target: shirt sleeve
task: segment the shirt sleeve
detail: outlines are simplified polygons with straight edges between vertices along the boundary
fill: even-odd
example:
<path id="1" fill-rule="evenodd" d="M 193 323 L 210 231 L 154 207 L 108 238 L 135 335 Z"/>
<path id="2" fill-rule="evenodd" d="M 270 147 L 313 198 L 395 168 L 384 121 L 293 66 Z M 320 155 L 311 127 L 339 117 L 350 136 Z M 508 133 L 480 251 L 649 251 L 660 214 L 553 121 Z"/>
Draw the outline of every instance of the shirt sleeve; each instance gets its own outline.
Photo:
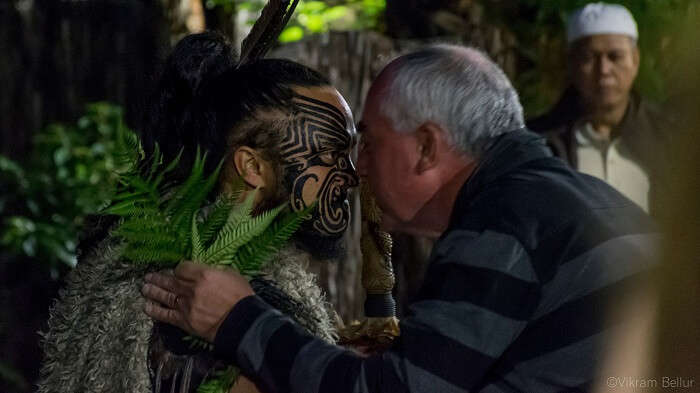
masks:
<path id="1" fill-rule="evenodd" d="M 379 355 L 363 357 L 343 348 L 329 344 L 308 334 L 288 317 L 268 305 L 257 296 L 250 296 L 239 302 L 231 311 L 217 333 L 215 347 L 218 355 L 236 364 L 265 390 L 272 392 L 423 392 L 427 391 L 456 392 L 468 391 L 483 382 L 486 372 L 523 330 L 538 301 L 538 286 L 527 254 L 518 241 L 510 236 L 490 232 L 478 233 L 455 231 L 440 241 L 436 246 L 420 299 L 410 307 L 408 316 L 400 321 L 401 335 L 389 350 Z"/>

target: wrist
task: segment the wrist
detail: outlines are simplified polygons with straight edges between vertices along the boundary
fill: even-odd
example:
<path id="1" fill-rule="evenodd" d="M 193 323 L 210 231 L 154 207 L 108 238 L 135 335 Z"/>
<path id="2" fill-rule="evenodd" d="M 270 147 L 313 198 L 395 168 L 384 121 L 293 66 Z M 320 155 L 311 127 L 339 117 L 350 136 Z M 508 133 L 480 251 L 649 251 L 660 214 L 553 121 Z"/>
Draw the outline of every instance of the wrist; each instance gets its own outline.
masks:
<path id="1" fill-rule="evenodd" d="M 214 351 L 217 356 L 235 363 L 237 350 L 244 336 L 253 324 L 262 314 L 272 308 L 260 298 L 254 294 L 242 298 L 229 312 L 218 328 L 213 340 L 214 346 Z"/>

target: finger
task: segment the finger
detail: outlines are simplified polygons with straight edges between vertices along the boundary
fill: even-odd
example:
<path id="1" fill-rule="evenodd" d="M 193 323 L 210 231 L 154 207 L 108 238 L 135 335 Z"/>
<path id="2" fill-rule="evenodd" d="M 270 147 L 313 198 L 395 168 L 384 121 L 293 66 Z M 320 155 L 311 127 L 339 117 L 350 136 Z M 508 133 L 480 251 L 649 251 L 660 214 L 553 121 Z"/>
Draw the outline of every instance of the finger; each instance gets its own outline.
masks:
<path id="1" fill-rule="evenodd" d="M 146 298 L 159 303 L 167 306 L 170 308 L 177 308 L 177 295 L 169 291 L 163 289 L 157 286 L 152 284 L 147 283 L 142 286 L 142 293 Z"/>
<path id="2" fill-rule="evenodd" d="M 174 272 L 175 276 L 182 279 L 191 281 L 195 281 L 201 277 L 202 273 L 206 268 L 206 266 L 200 263 L 196 263 L 191 261 L 184 261 L 178 264 Z"/>
<path id="3" fill-rule="evenodd" d="M 178 310 L 171 309 L 163 307 L 155 303 L 148 301 L 144 307 L 144 312 L 150 317 L 156 320 L 170 324 L 182 328 L 183 330 L 187 330 L 187 328 L 183 322 L 181 315 Z"/>
<path id="4" fill-rule="evenodd" d="M 145 282 L 151 284 L 178 295 L 183 293 L 177 280 L 174 276 L 166 274 L 160 273 L 149 273 L 144 277 Z"/>

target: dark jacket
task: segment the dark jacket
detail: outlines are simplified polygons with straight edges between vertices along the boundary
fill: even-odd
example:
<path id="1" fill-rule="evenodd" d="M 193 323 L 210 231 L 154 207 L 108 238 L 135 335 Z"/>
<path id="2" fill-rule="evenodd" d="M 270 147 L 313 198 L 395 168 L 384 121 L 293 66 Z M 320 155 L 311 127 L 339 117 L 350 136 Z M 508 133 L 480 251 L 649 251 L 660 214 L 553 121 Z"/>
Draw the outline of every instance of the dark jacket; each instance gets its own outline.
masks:
<path id="1" fill-rule="evenodd" d="M 630 289 L 643 281 L 652 265 L 651 256 L 656 237 L 649 219 L 641 209 L 599 179 L 575 172 L 553 156 L 541 137 L 521 129 L 499 137 L 483 157 L 479 167 L 462 188 L 456 200 L 448 230 L 436 242 L 419 300 L 410 306 L 409 313 L 401 322 L 401 336 L 386 353 L 365 358 L 314 338 L 256 296 L 247 297 L 235 306 L 219 329 L 214 345 L 219 355 L 234 360 L 267 391 L 274 392 L 513 392 L 551 392 L 586 390 L 595 375 L 610 322 L 604 317 L 607 301 L 632 296 Z"/>
<path id="2" fill-rule="evenodd" d="M 671 142 L 676 127 L 670 117 L 662 110 L 660 106 L 645 99 L 634 91 L 626 112 L 620 125 L 612 130 L 611 139 L 620 138 L 624 148 L 620 150 L 620 154 L 641 166 L 650 180 L 650 205 L 653 209 L 655 205 L 659 190 L 664 189 L 665 175 L 668 171 L 667 167 Z M 578 95 L 571 86 L 565 92 L 557 104 L 547 113 L 528 122 L 528 128 L 544 136 L 555 155 L 561 158 L 574 168 L 578 168 L 577 146 L 573 128 L 582 115 Z"/>

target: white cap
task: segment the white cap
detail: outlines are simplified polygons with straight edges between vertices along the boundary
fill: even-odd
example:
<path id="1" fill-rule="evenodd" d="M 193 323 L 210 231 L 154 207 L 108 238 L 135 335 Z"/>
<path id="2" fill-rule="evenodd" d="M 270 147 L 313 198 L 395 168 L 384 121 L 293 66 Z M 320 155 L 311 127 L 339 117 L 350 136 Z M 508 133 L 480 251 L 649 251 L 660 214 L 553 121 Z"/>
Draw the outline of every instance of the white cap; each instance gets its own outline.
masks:
<path id="1" fill-rule="evenodd" d="M 569 44 L 581 38 L 593 35 L 604 34 L 616 34 L 625 35 L 637 40 L 638 36 L 637 25 L 632 15 L 626 7 L 617 4 L 595 3 L 591 3 L 577 10 L 569 17 L 567 25 L 567 40 Z"/>

